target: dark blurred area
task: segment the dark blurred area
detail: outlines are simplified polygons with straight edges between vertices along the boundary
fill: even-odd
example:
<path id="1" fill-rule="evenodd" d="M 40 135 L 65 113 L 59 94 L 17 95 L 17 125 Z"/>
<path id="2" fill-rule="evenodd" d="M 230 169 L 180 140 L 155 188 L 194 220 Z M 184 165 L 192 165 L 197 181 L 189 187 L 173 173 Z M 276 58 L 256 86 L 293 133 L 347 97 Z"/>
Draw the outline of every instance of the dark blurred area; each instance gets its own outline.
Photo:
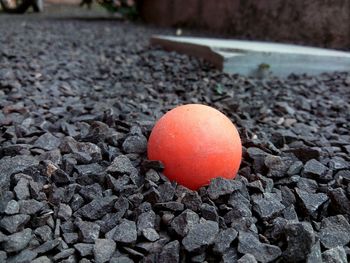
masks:
<path id="1" fill-rule="evenodd" d="M 109 14 L 116 14 L 126 19 L 135 20 L 158 26 L 200 30 L 210 34 L 229 38 L 290 43 L 346 50 L 350 50 L 350 0 L 327 1 L 313 0 L 308 1 L 296 0 L 265 0 L 261 1 L 255 0 L 222 0 L 218 1 L 210 0 L 93 0 L 0 0 L 3 10 L 10 13 L 23 13 L 29 9 L 38 12 L 43 11 L 43 7 L 55 6 L 50 13 L 59 13 L 60 7 L 70 5 L 85 11 L 84 15 L 88 9 L 92 15 L 97 14 L 101 15 L 101 11 L 107 10 Z"/>
<path id="2" fill-rule="evenodd" d="M 349 50 L 350 48 L 350 0 L 327 1 L 313 0 L 308 1 L 298 0 L 265 0 L 261 1 L 257 0 L 247 0 L 243 1 L 235 0 L 178 0 L 174 1 L 168 0 L 141 0 L 139 4 L 140 13 L 144 21 L 158 25 L 198 28 L 205 29 L 226 35 L 230 37 L 248 39 L 275 41 Z"/>

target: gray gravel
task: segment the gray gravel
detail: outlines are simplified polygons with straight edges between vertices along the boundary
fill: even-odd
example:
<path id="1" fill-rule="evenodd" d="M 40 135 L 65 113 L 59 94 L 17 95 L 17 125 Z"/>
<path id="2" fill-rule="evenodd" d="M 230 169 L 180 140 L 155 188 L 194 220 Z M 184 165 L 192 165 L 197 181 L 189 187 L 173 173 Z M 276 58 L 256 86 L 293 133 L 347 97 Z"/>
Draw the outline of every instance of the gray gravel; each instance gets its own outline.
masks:
<path id="1" fill-rule="evenodd" d="M 148 42 L 151 35 L 164 33 L 173 34 L 173 30 L 158 29 L 128 22 L 50 18 L 46 16 L 0 16 L 0 262 L 124 262 L 296 262 L 346 262 L 350 260 L 350 206 L 350 92 L 350 72 L 320 75 L 315 77 L 292 75 L 285 79 L 269 78 L 259 79 L 223 74 L 204 61 L 149 46 Z M 201 103 L 215 107 L 227 115 L 237 125 L 243 144 L 243 160 L 236 180 L 216 179 L 196 192 L 169 181 L 162 173 L 164 166 L 160 161 L 147 161 L 146 154 L 147 139 L 156 120 L 171 108 L 184 103 Z"/>

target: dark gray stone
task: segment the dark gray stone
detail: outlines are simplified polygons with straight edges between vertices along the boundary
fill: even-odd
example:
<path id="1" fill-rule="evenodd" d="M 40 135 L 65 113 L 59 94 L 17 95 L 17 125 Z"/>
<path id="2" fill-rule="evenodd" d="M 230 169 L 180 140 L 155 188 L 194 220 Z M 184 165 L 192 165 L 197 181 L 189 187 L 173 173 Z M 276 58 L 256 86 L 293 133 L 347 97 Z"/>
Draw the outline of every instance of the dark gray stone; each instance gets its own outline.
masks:
<path id="1" fill-rule="evenodd" d="M 262 219 L 266 220 L 270 220 L 274 218 L 279 214 L 282 212 L 285 207 L 285 206 L 281 204 L 281 202 L 277 199 L 275 194 L 269 193 L 265 193 L 261 196 L 254 196 L 253 199 L 253 209 Z"/>
<path id="2" fill-rule="evenodd" d="M 7 235 L 3 234 L 0 230 L 0 242 L 3 242 L 7 240 L 8 239 Z"/>
<path id="3" fill-rule="evenodd" d="M 267 176 L 269 177 L 276 178 L 280 178 L 288 175 L 286 173 L 288 168 L 283 159 L 280 157 L 279 156 L 267 155 L 265 158 L 264 162 L 266 166 L 269 170 Z"/>
<path id="4" fill-rule="evenodd" d="M 40 257 L 39 257 L 31 261 L 31 263 L 51 263 L 52 261 L 46 256 L 42 256 Z"/>
<path id="5" fill-rule="evenodd" d="M 163 233 L 161 238 L 154 242 L 147 242 L 149 241 L 142 242 L 138 242 L 135 246 L 135 247 L 144 253 L 153 254 L 153 255 L 158 254 L 160 253 L 165 245 L 171 241 L 170 238 L 171 237 L 166 236 L 164 232 Z"/>
<path id="6" fill-rule="evenodd" d="M 21 178 L 17 183 L 18 184 L 14 187 L 14 191 L 18 200 L 22 200 L 30 198 L 29 184 L 29 180 L 25 178 Z"/>
<path id="7" fill-rule="evenodd" d="M 190 210 L 185 210 L 178 216 L 173 219 L 171 223 L 171 226 L 179 236 L 184 237 L 188 234 L 189 230 L 199 223 L 199 215 L 194 212 Z"/>
<path id="8" fill-rule="evenodd" d="M 232 228 L 233 228 L 237 231 L 251 231 L 255 233 L 259 232 L 258 231 L 257 228 L 255 224 L 257 221 L 258 220 L 254 217 L 243 217 L 241 218 L 233 219 L 230 224 Z"/>
<path id="9" fill-rule="evenodd" d="M 230 248 L 224 252 L 223 256 L 222 257 L 222 263 L 228 263 L 237 262 L 238 258 L 238 255 L 237 250 L 238 249 L 230 247 L 232 248 Z"/>
<path id="10" fill-rule="evenodd" d="M 25 153 L 29 153 L 30 148 L 32 148 L 32 145 L 26 144 L 11 144 L 13 145 L 3 146 L 2 148 L 2 152 L 4 156 L 14 156 L 19 155 Z"/>
<path id="11" fill-rule="evenodd" d="M 209 196 L 212 200 L 216 200 L 217 199 L 221 196 L 231 194 L 235 191 L 240 190 L 242 187 L 242 183 L 239 181 L 235 180 L 231 180 L 219 177 L 212 180 L 209 185 L 207 192 Z"/>
<path id="12" fill-rule="evenodd" d="M 134 173 L 136 168 L 133 166 L 130 160 L 127 156 L 123 155 L 119 155 L 119 156 L 115 158 L 111 164 L 107 169 L 107 172 L 111 173 L 122 174 L 126 174 L 130 175 L 130 174 Z"/>
<path id="13" fill-rule="evenodd" d="M 217 236 L 214 242 L 214 244 L 213 251 L 217 253 L 222 255 L 230 246 L 231 244 L 236 238 L 238 234 L 238 233 L 235 229 L 231 228 L 227 228 L 229 229 L 221 230 L 220 232 Z"/>
<path id="14" fill-rule="evenodd" d="M 158 186 L 158 190 L 160 195 L 160 202 L 165 202 L 172 201 L 176 190 L 174 186 L 169 182 L 164 182 L 164 183 Z"/>
<path id="15" fill-rule="evenodd" d="M 158 203 L 160 201 L 161 197 L 160 193 L 156 187 L 152 186 L 150 189 L 143 194 L 145 200 L 150 203 L 153 204 Z"/>
<path id="16" fill-rule="evenodd" d="M 96 263 L 101 263 L 108 262 L 111 258 L 113 254 L 116 249 L 116 244 L 113 240 L 105 239 L 96 239 L 93 248 L 93 252 L 94 258 Z"/>
<path id="17" fill-rule="evenodd" d="M 59 149 L 55 149 L 50 151 L 45 152 L 40 156 L 40 160 L 44 161 L 47 160 L 51 161 L 54 165 L 59 166 L 62 164 L 62 156 Z"/>
<path id="18" fill-rule="evenodd" d="M 111 212 L 118 197 L 114 196 L 108 196 L 106 197 L 98 197 L 93 200 L 89 203 L 78 210 L 78 214 L 85 218 L 92 220 L 94 220 L 98 219 L 102 217 L 108 213 Z"/>
<path id="19" fill-rule="evenodd" d="M 131 257 L 136 258 L 143 258 L 145 255 L 142 253 L 132 248 L 126 246 L 122 248 L 124 248 L 124 249 Z"/>
<path id="20" fill-rule="evenodd" d="M 156 183 L 157 182 L 160 180 L 160 177 L 157 171 L 153 169 L 149 169 L 146 173 L 145 175 L 145 179 L 148 180 L 149 180 Z M 165 200 L 163 201 L 167 201 L 169 200 Z"/>
<path id="21" fill-rule="evenodd" d="M 243 196 L 242 193 L 238 192 L 233 192 L 235 193 L 231 194 L 229 199 L 227 203 L 229 205 L 233 208 L 236 208 L 243 205 L 249 208 L 249 210 L 251 206 L 250 201 L 250 196 Z"/>
<path id="22" fill-rule="evenodd" d="M 192 256 L 190 260 L 192 261 L 190 262 L 196 263 L 200 263 L 205 262 L 206 257 L 206 253 L 204 252 L 203 252 L 200 254 Z"/>
<path id="23" fill-rule="evenodd" d="M 83 258 L 78 262 L 81 263 L 91 263 L 91 261 L 89 259 Z"/>
<path id="24" fill-rule="evenodd" d="M 157 171 L 157 172 L 161 172 L 164 171 L 164 165 L 161 161 L 157 160 L 144 160 L 142 164 L 142 168 L 146 171 L 150 169 L 153 169 Z M 168 181 L 163 179 L 165 179 L 165 176 L 161 174 L 160 175 L 162 181 Z"/>
<path id="25" fill-rule="evenodd" d="M 232 222 L 237 219 L 249 217 L 253 216 L 252 215 L 252 213 L 249 207 L 245 206 L 243 203 L 241 206 L 237 205 L 233 206 L 233 208 L 225 214 L 223 218 L 224 218 L 226 224 L 230 224 Z"/>
<path id="26" fill-rule="evenodd" d="M 18 201 L 18 203 L 20 207 L 20 213 L 23 214 L 33 215 L 37 213 L 44 207 L 44 203 L 38 201 L 33 199 L 29 199 L 31 200 L 22 200 Z"/>
<path id="27" fill-rule="evenodd" d="M 128 257 L 124 255 L 117 257 L 115 257 L 111 258 L 110 263 L 134 263 L 134 261 Z"/>
<path id="28" fill-rule="evenodd" d="M 164 213 L 162 217 L 161 216 L 161 221 L 165 226 L 169 226 L 171 223 L 175 216 L 173 214 L 169 213 Z"/>
<path id="29" fill-rule="evenodd" d="M 4 191 L 6 192 L 2 192 L 0 199 L 0 213 L 5 213 L 5 210 L 8 203 L 15 198 L 14 193 L 11 191 Z"/>
<path id="30" fill-rule="evenodd" d="M 258 174 L 256 175 L 259 180 L 256 181 L 261 182 L 262 185 L 264 189 L 263 193 L 264 192 L 272 192 L 273 186 L 274 188 L 274 183 L 273 179 L 266 177 L 260 174 Z M 260 189 L 260 186 L 259 187 Z"/>
<path id="31" fill-rule="evenodd" d="M 301 171 L 303 167 L 303 163 L 301 161 L 297 161 L 295 162 L 289 167 L 287 171 L 287 175 L 291 176 L 294 175 L 300 174 Z"/>
<path id="32" fill-rule="evenodd" d="M 219 232 L 219 227 L 217 222 L 212 221 L 208 221 L 204 219 L 202 219 L 199 223 L 190 228 L 188 233 L 184 238 L 182 241 L 185 250 L 189 252 L 199 252 L 201 251 L 214 242 L 216 237 Z"/>
<path id="33" fill-rule="evenodd" d="M 102 193 L 103 191 L 101 185 L 97 183 L 96 183 L 89 185 L 85 186 L 80 189 L 79 193 L 84 199 L 88 201 L 92 201 L 94 199 L 98 197 L 102 197 L 103 194 Z"/>
<path id="34" fill-rule="evenodd" d="M 87 176 L 98 175 L 102 174 L 105 170 L 105 168 L 97 163 L 92 163 L 90 164 L 80 165 L 76 165 L 74 166 L 80 176 Z"/>
<path id="35" fill-rule="evenodd" d="M 322 176 L 326 173 L 327 169 L 328 168 L 318 161 L 314 159 L 311 159 L 305 163 L 303 173 L 308 176 L 311 176 L 317 178 Z"/>
<path id="36" fill-rule="evenodd" d="M 142 228 L 142 233 L 145 238 L 150 241 L 153 242 L 159 239 L 159 235 L 155 229 L 153 228 L 144 228 L 143 230 Z"/>
<path id="37" fill-rule="evenodd" d="M 77 260 L 75 255 L 73 254 L 71 255 L 67 258 L 62 260 L 62 261 L 59 262 L 61 263 L 76 263 Z M 68 253 L 68 252 L 69 251 L 65 252 Z"/>
<path id="38" fill-rule="evenodd" d="M 88 142 L 76 142 L 73 138 L 69 137 L 66 137 L 63 141 L 60 147 L 61 147 L 61 151 L 65 153 L 72 153 L 74 158 L 79 162 L 77 163 L 86 164 L 87 164 L 100 161 L 102 158 L 101 149 L 96 145 L 92 143 Z"/>
<path id="39" fill-rule="evenodd" d="M 181 203 L 174 201 L 171 201 L 169 202 L 158 203 L 154 205 L 155 209 L 166 210 L 168 211 L 179 212 L 184 210 L 184 205 Z"/>
<path id="40" fill-rule="evenodd" d="M 59 239 L 53 239 L 55 240 L 51 240 L 47 241 L 38 247 L 34 249 L 35 252 L 39 254 L 43 254 L 48 252 L 52 250 L 61 244 L 61 240 Z"/>
<path id="41" fill-rule="evenodd" d="M 331 204 L 332 210 L 337 212 L 338 213 L 342 214 L 346 214 L 350 215 L 350 201 L 346 194 L 346 192 L 341 188 L 337 188 L 329 191 L 328 194 L 331 200 Z"/>
<path id="42" fill-rule="evenodd" d="M 314 216 L 316 216 L 316 213 L 319 208 L 329 199 L 327 195 L 323 193 L 312 193 L 301 190 L 297 188 L 296 187 L 295 191 L 301 202 L 303 208 L 307 215 Z"/>
<path id="43" fill-rule="evenodd" d="M 310 160 L 317 160 L 320 158 L 321 152 L 319 148 L 314 148 L 302 146 L 291 150 L 297 158 L 303 162 L 307 162 Z"/>
<path id="44" fill-rule="evenodd" d="M 350 225 L 349 223 L 343 215 L 336 215 L 338 216 L 334 216 L 323 219 L 321 223 L 320 236 L 320 240 L 323 246 L 327 248 L 333 248 L 339 246 L 343 246 L 349 243 L 350 239 Z"/>
<path id="45" fill-rule="evenodd" d="M 53 260 L 56 262 L 63 259 L 67 258 L 74 254 L 75 250 L 74 248 L 69 248 L 71 249 L 65 249 L 58 253 L 53 257 Z"/>
<path id="46" fill-rule="evenodd" d="M 240 231 L 239 234 L 238 252 L 239 252 L 243 254 L 247 254 L 248 253 L 253 255 L 257 261 L 265 263 L 265 262 L 269 262 L 273 261 L 279 257 L 282 253 L 280 248 L 276 246 L 263 243 L 261 243 L 257 237 L 253 233 L 249 232 Z"/>
<path id="47" fill-rule="evenodd" d="M 287 262 L 294 262 L 305 261 L 310 253 L 315 242 L 315 234 L 312 227 L 310 223 L 304 222 L 297 223 L 291 222 L 293 223 L 288 223 L 285 227 L 285 232 L 287 239 L 287 248 L 283 254 L 284 260 Z"/>
<path id="48" fill-rule="evenodd" d="M 339 246 L 332 248 L 322 253 L 322 259 L 324 263 L 347 263 L 347 256 L 345 251 L 343 247 Z"/>
<path id="49" fill-rule="evenodd" d="M 42 200 L 46 199 L 46 197 L 42 191 L 43 187 L 43 184 L 40 182 L 29 181 L 29 190 L 31 197 L 37 199 Z"/>
<path id="50" fill-rule="evenodd" d="M 43 225 L 45 226 L 37 227 L 39 228 L 35 229 L 34 234 L 43 242 L 45 242 L 53 238 L 53 236 L 52 229 L 47 225 Z"/>
<path id="51" fill-rule="evenodd" d="M 7 203 L 7 204 L 4 212 L 8 215 L 13 215 L 18 213 L 19 211 L 19 206 L 17 201 L 13 200 L 12 200 Z"/>
<path id="52" fill-rule="evenodd" d="M 66 221 L 70 219 L 72 215 L 72 210 L 69 205 L 62 203 L 59 206 L 58 215 L 57 213 L 58 218 L 62 219 Z"/>
<path id="53" fill-rule="evenodd" d="M 23 214 L 17 214 L 19 215 L 7 216 L 3 217 L 0 221 L 0 227 L 8 232 L 12 234 L 19 231 L 23 229 L 23 228 L 29 221 L 31 216 Z"/>
<path id="54" fill-rule="evenodd" d="M 350 165 L 348 161 L 346 161 L 342 158 L 338 156 L 335 156 L 330 160 L 328 164 L 329 168 L 335 171 L 343 170 L 348 169 L 350 168 Z"/>
<path id="55" fill-rule="evenodd" d="M 65 185 L 71 182 L 71 179 L 67 173 L 62 170 L 58 168 L 52 173 L 51 178 L 52 182 L 53 182 L 57 185 Z"/>
<path id="56" fill-rule="evenodd" d="M 203 203 L 200 208 L 201 214 L 202 217 L 207 220 L 216 221 L 216 223 L 219 219 L 219 216 L 217 211 L 215 207 L 206 203 Z"/>
<path id="57" fill-rule="evenodd" d="M 131 205 L 135 206 L 139 206 L 142 202 L 143 200 L 147 201 L 147 200 L 143 194 L 139 193 L 134 193 L 136 194 L 133 194 L 128 197 L 128 201 L 129 201 Z"/>
<path id="58" fill-rule="evenodd" d="M 159 255 L 159 262 L 167 262 L 178 263 L 180 258 L 179 251 L 180 253 L 180 245 L 179 241 L 175 240 L 175 241 L 170 242 L 164 246 L 160 254 Z"/>
<path id="59" fill-rule="evenodd" d="M 265 165 L 264 162 L 266 156 L 269 155 L 269 154 L 259 148 L 255 147 L 250 147 L 247 149 L 247 153 L 249 157 L 253 160 L 253 167 L 255 171 L 262 171 Z"/>
<path id="60" fill-rule="evenodd" d="M 250 147 L 247 149 L 247 153 L 250 158 L 255 159 L 262 156 L 263 157 L 264 157 L 269 154 L 268 153 L 264 151 L 259 148 L 255 147 Z"/>
<path id="61" fill-rule="evenodd" d="M 105 234 L 114 228 L 120 221 L 123 216 L 122 214 L 117 212 L 118 213 L 110 213 L 106 214 L 103 218 L 95 222 L 99 224 L 101 229 L 100 230 L 102 234 Z"/>
<path id="62" fill-rule="evenodd" d="M 281 203 L 286 206 L 290 206 L 295 204 L 296 203 L 296 199 L 294 194 L 292 190 L 288 187 L 287 186 L 283 186 L 279 189 L 281 190 L 282 199 Z"/>
<path id="63" fill-rule="evenodd" d="M 78 243 L 74 245 L 74 247 L 79 253 L 82 257 L 88 256 L 93 254 L 93 244 L 79 243 Z"/>
<path id="64" fill-rule="evenodd" d="M 78 238 L 78 234 L 76 233 L 65 233 L 62 235 L 64 240 L 67 244 L 73 244 L 77 242 L 79 237 Z"/>
<path id="65" fill-rule="evenodd" d="M 27 246 L 32 238 L 32 230 L 29 228 L 27 228 L 23 230 L 23 231 L 15 233 L 11 235 L 7 236 L 6 240 L 3 243 L 3 248 L 6 252 L 10 253 L 13 252 L 17 252 L 22 250 L 27 247 Z"/>
<path id="66" fill-rule="evenodd" d="M 248 253 L 249 254 L 246 254 L 240 258 L 237 262 L 238 263 L 257 263 L 257 262 L 254 256 L 253 255 Z"/>
<path id="67" fill-rule="evenodd" d="M 185 194 L 183 198 L 182 197 L 182 202 L 185 206 L 187 208 L 196 212 L 198 212 L 202 203 L 201 197 L 199 195 L 196 191 L 191 191 L 186 193 Z"/>
<path id="68" fill-rule="evenodd" d="M 335 176 L 335 178 L 342 178 L 342 180 L 349 184 L 350 182 L 350 170 L 342 170 L 338 172 L 337 172 Z"/>
<path id="69" fill-rule="evenodd" d="M 43 149 L 49 151 L 53 150 L 59 147 L 60 143 L 61 143 L 60 139 L 54 136 L 50 133 L 46 133 L 42 135 L 35 141 L 34 146 L 35 147 Z"/>
<path id="70" fill-rule="evenodd" d="M 265 234 L 269 241 L 274 241 L 279 240 L 284 238 L 285 234 L 285 228 L 288 223 L 289 223 L 288 220 L 285 219 L 281 217 L 276 217 L 272 222 L 268 230 Z M 297 220 L 296 222 L 298 222 Z"/>
<path id="71" fill-rule="evenodd" d="M 309 263 L 317 263 L 322 262 L 321 248 L 319 240 L 318 242 L 317 240 L 313 246 L 312 245 L 311 251 L 308 256 L 306 262 Z"/>
<path id="72" fill-rule="evenodd" d="M 8 258 L 6 262 L 9 263 L 26 263 L 30 262 L 37 257 L 37 253 L 28 249 L 21 251 L 20 253 L 12 257 Z"/>
<path id="73" fill-rule="evenodd" d="M 298 216 L 294 207 L 294 205 L 289 205 L 291 206 L 286 207 L 284 211 L 283 212 L 283 217 L 287 220 L 291 220 L 298 221 Z"/>
<path id="74" fill-rule="evenodd" d="M 317 191 L 318 187 L 317 182 L 315 180 L 307 178 L 300 177 L 297 183 L 297 188 L 298 188 L 304 191 L 314 193 Z"/>
<path id="75" fill-rule="evenodd" d="M 0 251 L 0 262 L 6 262 L 7 258 L 7 253 L 4 251 Z"/>
<path id="76" fill-rule="evenodd" d="M 11 157 L 3 157 L 0 161 L 0 188 L 1 192 L 3 192 L 9 190 L 10 184 L 10 176 L 14 174 L 22 172 L 26 169 L 33 166 L 37 166 L 39 163 L 37 159 L 31 156 L 25 155 L 17 155 L 19 156 Z"/>
<path id="77" fill-rule="evenodd" d="M 127 220 L 128 219 L 123 219 L 120 224 L 119 224 L 115 227 L 115 231 L 113 236 L 113 240 L 119 242 L 123 243 L 127 243 L 127 244 L 135 242 L 137 239 L 137 233 L 136 226 L 135 222 Z"/>
<path id="78" fill-rule="evenodd" d="M 57 218 L 55 221 L 54 228 L 54 238 L 56 238 L 60 237 L 61 231 L 60 229 L 61 225 L 61 219 Z"/>
<path id="79" fill-rule="evenodd" d="M 137 230 L 139 235 L 142 231 L 143 230 L 149 228 L 154 228 L 155 224 L 156 216 L 155 212 L 152 209 L 151 211 L 145 212 L 140 214 L 137 220 Z"/>
<path id="80" fill-rule="evenodd" d="M 89 243 L 93 243 L 99 236 L 100 232 L 100 227 L 98 224 L 91 222 L 81 221 L 81 220 L 76 223 L 76 225 L 79 230 L 79 239 L 83 242 Z"/>
<path id="81" fill-rule="evenodd" d="M 262 182 L 259 180 L 255 180 L 257 181 L 254 181 L 248 184 L 247 187 L 250 191 L 250 192 L 255 193 L 263 193 L 265 192 Z"/>
<path id="82" fill-rule="evenodd" d="M 70 207 L 71 207 L 73 211 L 77 211 L 80 207 L 82 207 L 84 203 L 84 199 L 78 194 L 74 194 L 71 200 L 71 202 Z"/>
<path id="83" fill-rule="evenodd" d="M 70 220 L 67 220 L 67 221 L 61 224 L 60 227 L 61 231 L 64 233 L 70 233 L 75 232 L 75 227 L 74 223 Z"/>
<path id="84" fill-rule="evenodd" d="M 147 146 L 147 140 L 144 136 L 140 135 L 130 135 L 132 136 L 128 136 L 124 141 L 122 145 L 124 152 L 129 153 L 138 153 L 140 154 L 146 152 Z"/>

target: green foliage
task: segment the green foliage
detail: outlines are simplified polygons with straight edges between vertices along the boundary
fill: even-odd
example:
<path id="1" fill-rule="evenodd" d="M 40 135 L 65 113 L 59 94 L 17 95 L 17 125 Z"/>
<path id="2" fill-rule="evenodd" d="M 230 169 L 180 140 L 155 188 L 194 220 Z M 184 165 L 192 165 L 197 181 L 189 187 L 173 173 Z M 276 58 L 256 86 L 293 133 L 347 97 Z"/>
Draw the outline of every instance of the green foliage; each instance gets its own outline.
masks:
<path id="1" fill-rule="evenodd" d="M 266 63 L 261 63 L 259 66 L 259 69 L 262 70 L 268 70 L 272 67 L 268 64 Z"/>
<path id="2" fill-rule="evenodd" d="M 216 89 L 215 87 L 215 91 L 218 95 L 222 95 L 223 93 L 223 88 L 221 84 L 217 84 Z"/>
<path id="3" fill-rule="evenodd" d="M 110 12 L 114 13 L 117 12 L 124 16 L 124 17 L 129 19 L 134 20 L 138 17 L 137 7 L 136 6 L 136 2 L 133 0 L 98 0 L 96 1 L 100 4 Z"/>

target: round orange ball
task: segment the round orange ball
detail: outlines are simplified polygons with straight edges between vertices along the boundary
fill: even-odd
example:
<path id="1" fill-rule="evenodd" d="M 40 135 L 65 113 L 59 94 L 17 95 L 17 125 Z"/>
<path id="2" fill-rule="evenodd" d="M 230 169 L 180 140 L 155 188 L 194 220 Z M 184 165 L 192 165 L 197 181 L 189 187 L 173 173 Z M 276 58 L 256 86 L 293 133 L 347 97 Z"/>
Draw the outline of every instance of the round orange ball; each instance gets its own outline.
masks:
<path id="1" fill-rule="evenodd" d="M 219 111 L 211 107 L 199 104 L 190 104 L 177 107 L 168 112 L 157 122 L 152 131 L 148 143 L 148 160 L 159 160 L 163 162 L 165 168 L 164 173 L 171 181 L 175 181 L 182 185 L 194 190 L 209 184 L 211 179 L 218 177 L 233 179 L 236 175 L 240 165 L 242 156 L 242 147 L 240 137 L 238 131 L 229 119 Z"/>

